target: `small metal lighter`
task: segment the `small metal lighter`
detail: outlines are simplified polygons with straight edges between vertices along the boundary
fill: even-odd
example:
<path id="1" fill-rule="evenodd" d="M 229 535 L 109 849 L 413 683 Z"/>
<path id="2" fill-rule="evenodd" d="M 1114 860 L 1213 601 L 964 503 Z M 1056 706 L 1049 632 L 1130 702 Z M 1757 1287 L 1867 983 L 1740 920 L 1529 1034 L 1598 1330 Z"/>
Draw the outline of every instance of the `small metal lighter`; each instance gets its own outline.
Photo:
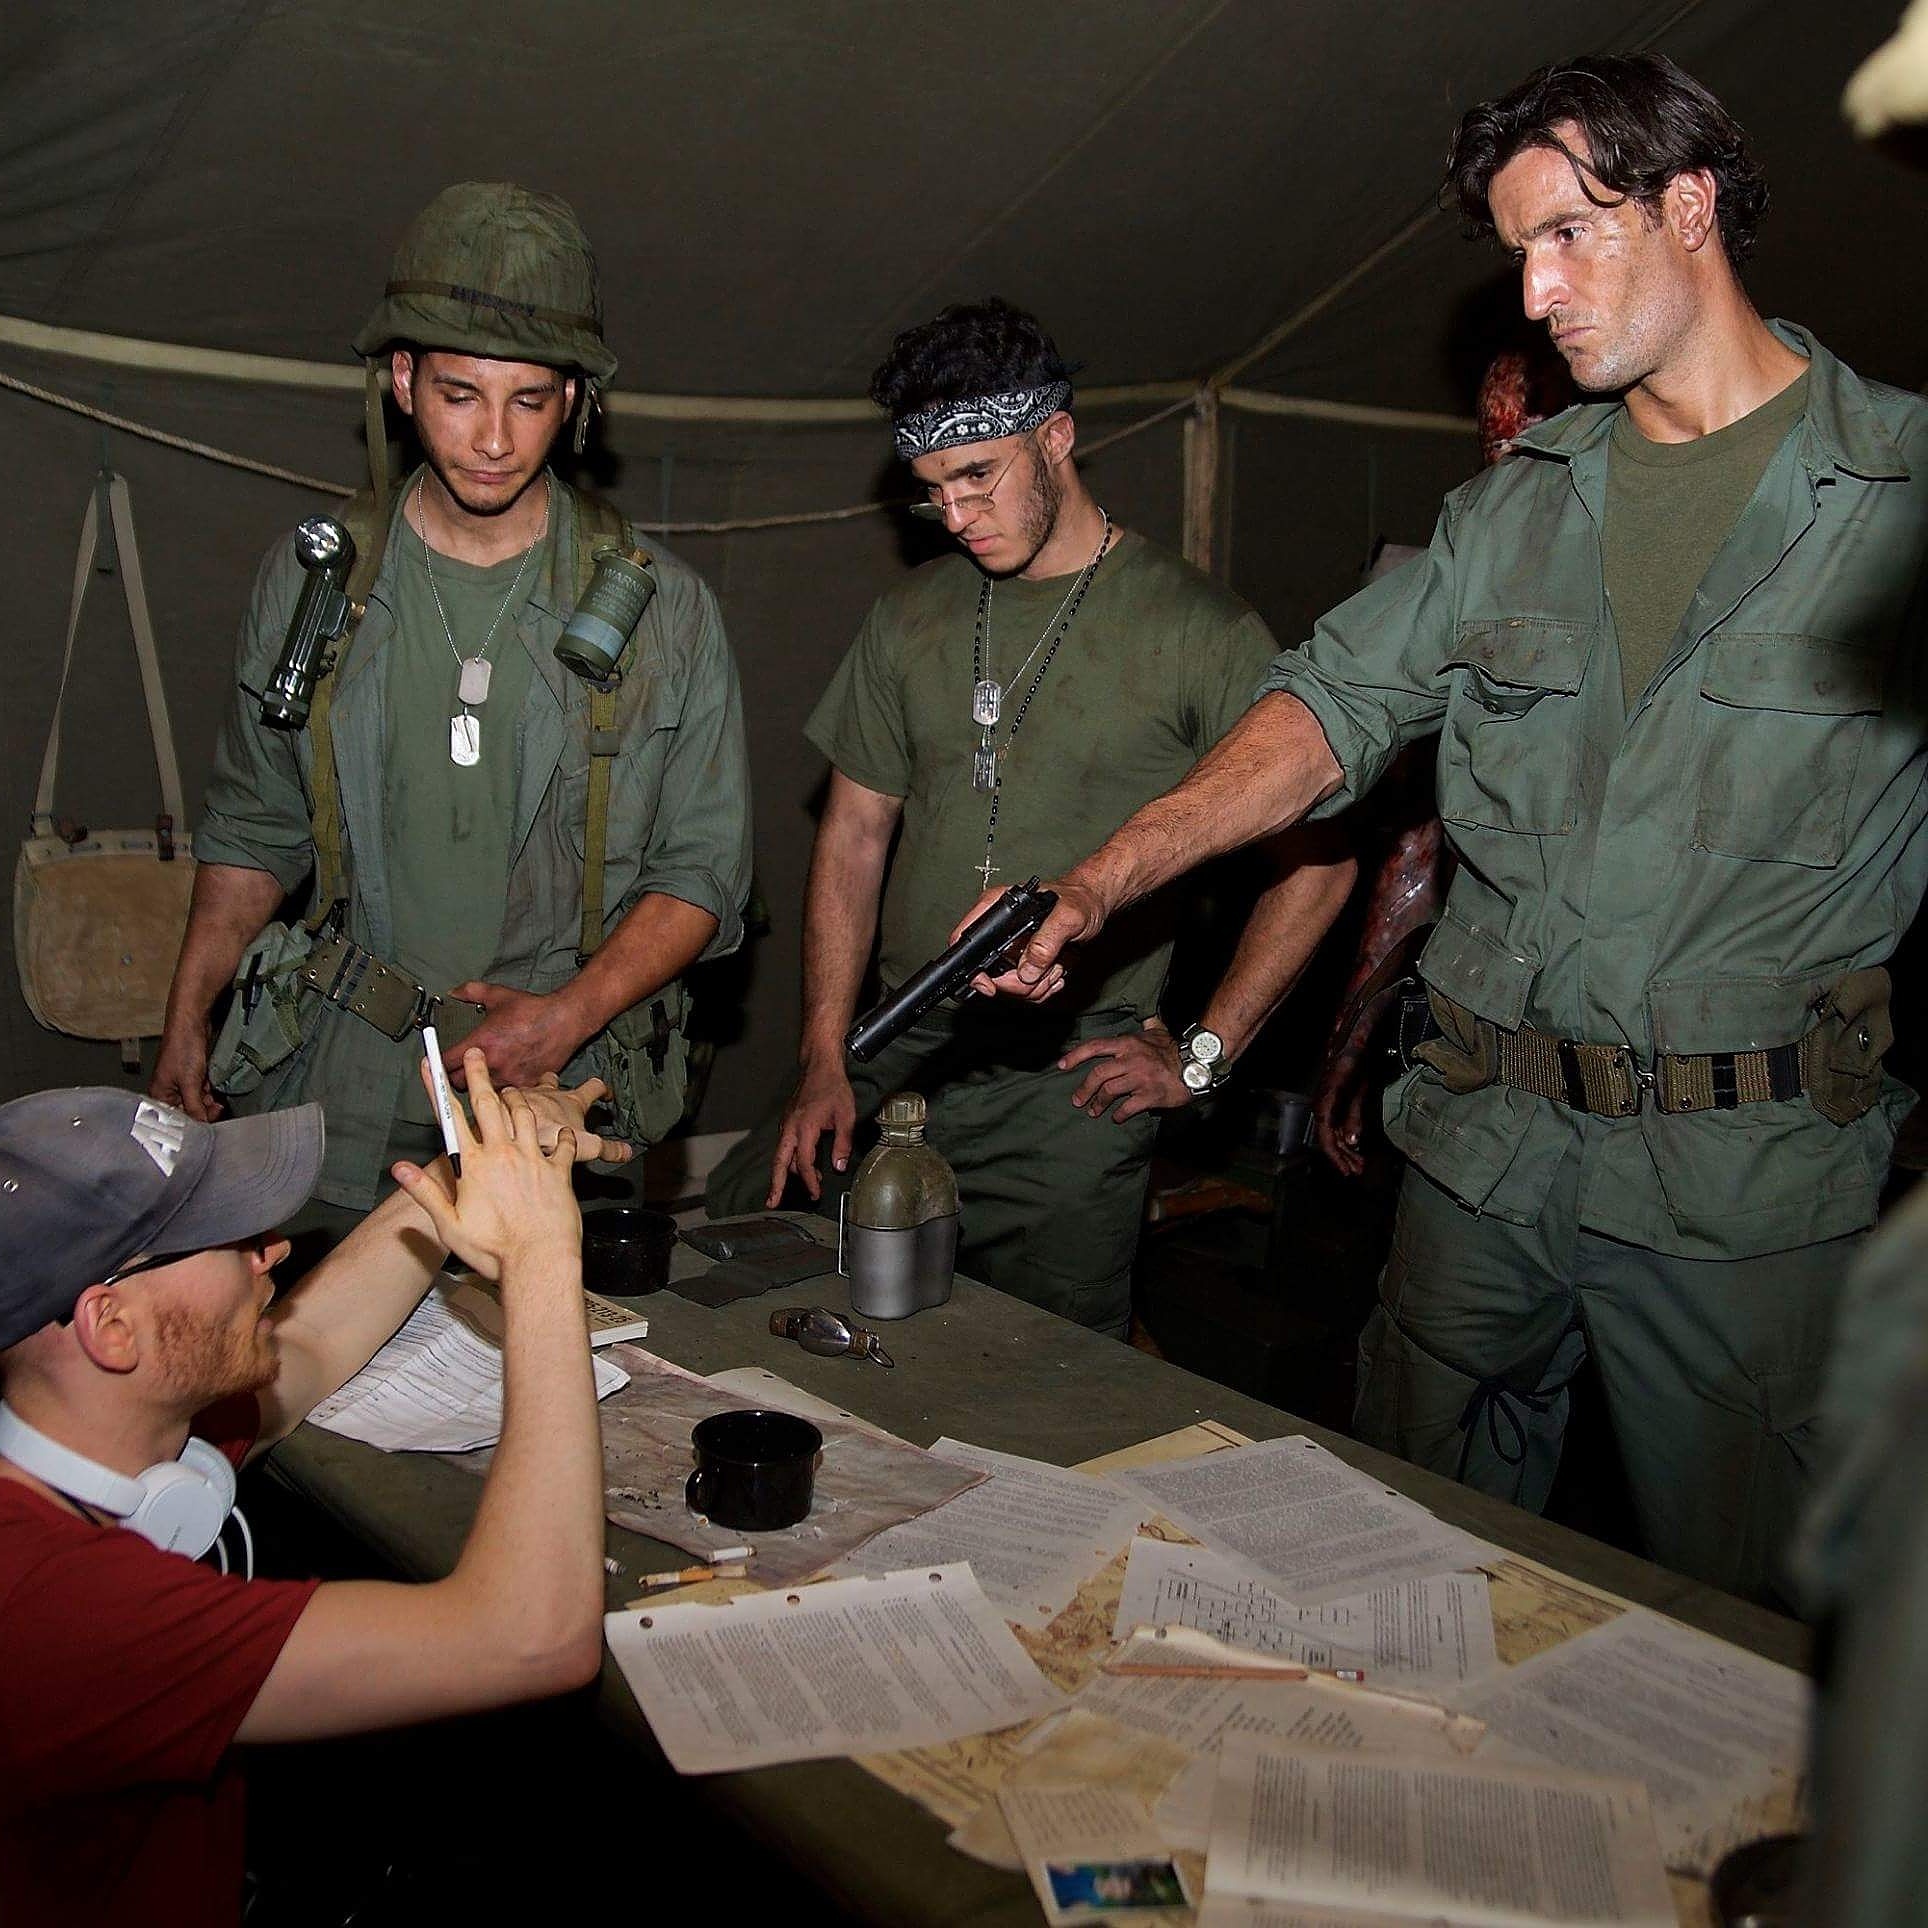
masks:
<path id="1" fill-rule="evenodd" d="M 887 1368 L 895 1365 L 876 1332 L 847 1320 L 845 1316 L 829 1308 L 817 1307 L 772 1311 L 768 1328 L 773 1335 L 792 1339 L 807 1351 L 820 1356 L 848 1356 L 867 1358 Z"/>

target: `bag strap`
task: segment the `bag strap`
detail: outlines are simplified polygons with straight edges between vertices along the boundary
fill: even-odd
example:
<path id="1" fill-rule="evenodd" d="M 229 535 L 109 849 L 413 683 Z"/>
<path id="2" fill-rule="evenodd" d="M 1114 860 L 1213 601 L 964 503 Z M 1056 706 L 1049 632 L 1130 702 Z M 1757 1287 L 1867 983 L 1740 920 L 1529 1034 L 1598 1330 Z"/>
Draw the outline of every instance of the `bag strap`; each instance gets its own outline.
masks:
<path id="1" fill-rule="evenodd" d="M 350 612 L 329 666 L 318 678 L 311 706 L 309 724 L 313 751 L 311 833 L 316 855 L 316 885 L 313 912 L 307 923 L 311 931 L 320 928 L 346 893 L 343 826 L 332 736 L 332 698 L 337 676 L 344 665 L 365 612 L 366 601 L 383 559 L 391 520 L 373 490 L 351 496 L 338 513 L 355 546 L 356 559 L 345 587 Z"/>
<path id="2" fill-rule="evenodd" d="M 173 833 L 184 821 L 184 807 L 177 759 L 159 663 L 158 650 L 139 557 L 127 484 L 119 474 L 104 469 L 97 480 L 105 482 L 123 589 L 140 674 L 161 789 L 162 809 L 157 823 L 164 860 L 171 858 Z M 83 605 L 98 547 L 100 490 L 98 484 L 91 495 L 81 528 L 60 683 L 33 808 L 33 832 L 36 837 L 54 834 L 53 802 L 59 754 L 61 720 Z"/>
<path id="3" fill-rule="evenodd" d="M 621 746 L 616 728 L 616 692 L 613 684 L 608 688 L 592 688 L 590 699 L 589 767 L 586 800 L 582 905 L 578 950 L 579 959 L 590 956 L 603 940 L 605 868 L 612 763 Z M 575 496 L 575 596 L 579 603 L 593 574 L 595 551 L 606 544 L 624 545 L 628 529 L 620 512 L 602 499 L 579 492 Z M 625 662 L 634 648 L 633 639 L 626 652 Z"/>

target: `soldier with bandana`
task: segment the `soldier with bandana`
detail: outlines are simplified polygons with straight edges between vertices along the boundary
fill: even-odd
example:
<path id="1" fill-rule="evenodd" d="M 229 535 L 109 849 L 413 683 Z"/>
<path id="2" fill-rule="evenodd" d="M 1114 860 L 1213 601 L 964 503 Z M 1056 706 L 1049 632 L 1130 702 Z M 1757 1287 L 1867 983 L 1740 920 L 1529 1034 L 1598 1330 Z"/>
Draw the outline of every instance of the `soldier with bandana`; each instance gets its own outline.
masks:
<path id="1" fill-rule="evenodd" d="M 961 1269 L 1106 1333 L 1123 1334 L 1158 1112 L 1189 1102 L 1185 1065 L 1208 1086 L 1224 1075 L 1292 985 L 1350 889 L 1354 868 L 1295 838 L 1271 850 L 1277 869 L 1246 926 L 1232 966 L 1192 1028 L 1217 1043 L 1185 1048 L 1158 1014 L 1178 909 L 1170 894 L 1116 925 L 1073 996 L 1045 1014 L 974 1005 L 934 1012 L 864 1067 L 842 1051 L 881 918 L 880 975 L 893 987 L 945 945 L 960 887 L 1050 874 L 1191 768 L 1243 712 L 1275 646 L 1263 620 L 1236 595 L 1105 513 L 1078 472 L 1071 381 L 1054 345 L 1031 316 L 997 301 L 952 308 L 900 336 L 873 381 L 872 396 L 893 418 L 897 452 L 961 551 L 925 566 L 878 601 L 805 729 L 833 766 L 807 890 L 801 1076 L 781 1115 L 734 1150 L 709 1189 L 713 1212 L 777 1203 L 794 1176 L 813 1199 L 850 1163 L 855 1126 L 897 1088 L 920 1089 L 929 1103 L 928 1137 L 954 1167 L 962 1196 Z"/>

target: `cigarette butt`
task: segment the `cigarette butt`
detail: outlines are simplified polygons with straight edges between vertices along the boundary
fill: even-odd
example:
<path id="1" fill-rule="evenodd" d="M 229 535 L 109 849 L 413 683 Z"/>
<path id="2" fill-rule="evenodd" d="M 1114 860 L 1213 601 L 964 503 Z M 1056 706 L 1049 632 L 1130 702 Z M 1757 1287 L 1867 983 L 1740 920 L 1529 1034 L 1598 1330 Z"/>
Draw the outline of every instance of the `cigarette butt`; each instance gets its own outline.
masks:
<path id="1" fill-rule="evenodd" d="M 1367 1677 L 1364 1669 L 1343 1668 L 1333 1669 L 1333 1677 L 1343 1682 L 1356 1683 L 1363 1683 Z"/>
<path id="2" fill-rule="evenodd" d="M 715 1549 L 707 1557 L 711 1564 L 733 1561 L 749 1561 L 755 1558 L 755 1547 L 744 1545 Z"/>
<path id="3" fill-rule="evenodd" d="M 693 1584 L 715 1579 L 746 1577 L 747 1569 L 743 1563 L 715 1563 L 698 1565 L 676 1570 L 667 1570 L 638 1576 L 644 1588 L 653 1589 L 688 1584 Z"/>
<path id="4" fill-rule="evenodd" d="M 613 1577 L 620 1576 L 626 1571 L 621 1563 L 613 1556 L 605 1556 L 603 1562 L 605 1573 Z"/>

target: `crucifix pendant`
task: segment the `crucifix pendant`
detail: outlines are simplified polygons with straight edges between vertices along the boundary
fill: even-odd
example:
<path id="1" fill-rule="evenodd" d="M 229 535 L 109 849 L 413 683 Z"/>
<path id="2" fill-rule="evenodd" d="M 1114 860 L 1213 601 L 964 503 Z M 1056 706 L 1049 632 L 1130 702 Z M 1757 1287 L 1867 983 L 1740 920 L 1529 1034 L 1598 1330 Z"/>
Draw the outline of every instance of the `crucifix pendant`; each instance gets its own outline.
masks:
<path id="1" fill-rule="evenodd" d="M 450 718 L 450 756 L 453 763 L 464 768 L 478 764 L 480 755 L 479 720 L 466 712 Z"/>
<path id="2" fill-rule="evenodd" d="M 988 728 L 997 722 L 1001 711 L 1002 689 L 996 681 L 985 679 L 976 682 L 973 687 L 972 706 L 973 721 Z"/>
<path id="3" fill-rule="evenodd" d="M 992 863 L 990 853 L 988 849 L 986 856 L 982 864 L 976 868 L 981 876 L 983 888 L 989 890 L 991 877 L 997 873 L 997 869 Z"/>
<path id="4" fill-rule="evenodd" d="M 487 701 L 492 673 L 492 665 L 480 655 L 471 658 L 461 659 L 458 692 L 459 701 L 465 706 L 480 706 Z"/>

